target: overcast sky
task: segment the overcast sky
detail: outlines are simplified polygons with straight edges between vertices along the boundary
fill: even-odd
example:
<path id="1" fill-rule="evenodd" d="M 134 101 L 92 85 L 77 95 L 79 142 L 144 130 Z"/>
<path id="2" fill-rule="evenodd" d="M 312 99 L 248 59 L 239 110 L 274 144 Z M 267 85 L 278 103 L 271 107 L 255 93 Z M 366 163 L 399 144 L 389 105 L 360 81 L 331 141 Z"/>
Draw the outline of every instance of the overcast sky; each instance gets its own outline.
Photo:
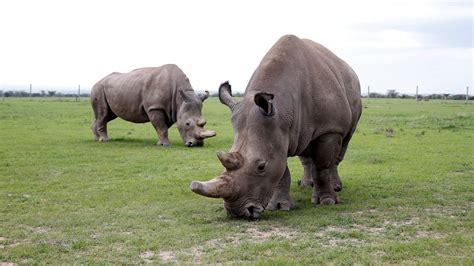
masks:
<path id="1" fill-rule="evenodd" d="M 124 1 L 89 1 L 13 0 L 0 2 L 0 90 L 16 84 L 28 87 L 31 82 L 34 87 L 48 85 L 74 89 L 79 83 L 84 88 L 90 87 L 101 78 L 113 71 L 127 72 L 136 68 L 175 63 L 185 72 L 196 90 L 216 90 L 221 82 L 229 79 L 235 91 L 244 91 L 251 75 L 268 49 L 284 34 L 292 34 L 321 43 L 351 65 L 358 75 L 365 93 L 369 84 L 372 91 L 385 92 L 390 89 L 413 94 L 417 84 L 421 93 L 465 93 L 467 86 L 473 86 L 473 1 L 413 1 L 370 1 L 366 0 L 348 1 L 255 1 L 212 1 L 200 0 L 146 1 L 142 0 Z"/>

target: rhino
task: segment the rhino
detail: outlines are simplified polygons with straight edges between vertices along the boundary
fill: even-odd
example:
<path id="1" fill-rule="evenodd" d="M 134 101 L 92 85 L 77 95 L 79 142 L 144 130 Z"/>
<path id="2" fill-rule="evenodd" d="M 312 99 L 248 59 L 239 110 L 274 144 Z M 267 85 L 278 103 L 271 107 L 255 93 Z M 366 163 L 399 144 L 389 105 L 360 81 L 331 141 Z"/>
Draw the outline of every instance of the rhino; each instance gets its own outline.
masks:
<path id="1" fill-rule="evenodd" d="M 196 146 L 203 146 L 203 139 L 215 136 L 217 132 L 204 129 L 206 122 L 201 116 L 203 102 L 209 97 L 209 92 L 201 96 L 196 95 L 187 77 L 179 67 L 173 64 L 168 64 L 158 67 L 149 67 L 136 69 L 127 73 L 114 72 L 103 78 L 94 85 L 91 91 L 91 102 L 95 117 L 91 128 L 96 140 L 103 142 L 108 141 L 107 126 L 108 122 L 118 117 L 130 122 L 139 123 L 151 122 L 158 135 L 157 145 L 169 146 L 168 128 L 177 122 L 177 128 L 184 144 L 189 147 Z"/>
<path id="2" fill-rule="evenodd" d="M 224 199 L 224 207 L 231 216 L 258 219 L 264 210 L 290 210 L 293 205 L 289 194 L 291 179 L 286 158 L 298 155 L 302 160 L 306 173 L 300 183 L 304 185 L 314 185 L 311 200 L 313 204 L 331 205 L 339 202 L 335 192 L 343 187 L 336 169 L 343 158 L 362 112 L 359 79 L 350 66 L 322 45 L 307 39 L 301 39 L 292 35 L 285 35 L 278 40 L 266 54 L 253 74 L 247 86 L 243 99 L 239 102 L 233 98 L 230 82 L 225 82 L 219 86 L 219 100 L 231 110 L 231 120 L 234 132 L 234 142 L 229 152 L 218 152 L 217 157 L 225 168 L 222 174 L 206 182 L 194 181 L 189 186 L 193 192 L 208 197 Z"/>

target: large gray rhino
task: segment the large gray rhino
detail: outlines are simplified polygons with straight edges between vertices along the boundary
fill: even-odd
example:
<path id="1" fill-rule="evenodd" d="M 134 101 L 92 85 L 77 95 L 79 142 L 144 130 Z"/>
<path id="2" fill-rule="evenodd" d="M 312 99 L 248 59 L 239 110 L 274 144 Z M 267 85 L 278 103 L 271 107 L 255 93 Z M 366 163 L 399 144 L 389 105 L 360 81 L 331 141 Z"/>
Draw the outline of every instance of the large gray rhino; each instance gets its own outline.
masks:
<path id="1" fill-rule="evenodd" d="M 97 141 L 108 141 L 107 128 L 107 123 L 117 117 L 132 122 L 138 123 L 151 122 L 158 134 L 158 145 L 170 145 L 168 137 L 168 128 L 176 122 L 180 134 L 185 145 L 189 147 L 194 146 L 203 146 L 203 139 L 215 136 L 216 132 L 203 129 L 206 122 L 201 116 L 202 104 L 209 94 L 207 90 L 205 95 L 198 97 L 193 90 L 188 78 L 178 66 L 169 64 L 158 67 L 139 68 L 128 73 L 119 73 L 115 72 L 105 77 L 94 85 L 91 92 L 91 101 L 95 116 L 91 128 Z"/>
<path id="2" fill-rule="evenodd" d="M 303 184 L 315 183 L 311 199 L 312 203 L 329 205 L 338 203 L 334 187 L 341 188 L 337 168 L 343 157 L 361 114 L 360 84 L 357 75 L 347 64 L 323 46 L 310 40 L 288 35 L 280 38 L 265 56 L 249 81 L 243 100 L 238 102 L 232 98 L 231 87 L 228 82 L 222 84 L 219 89 L 219 97 L 221 102 L 229 107 L 232 113 L 231 119 L 234 131 L 234 142 L 229 152 L 218 152 L 217 155 L 225 170 L 221 175 L 207 182 L 193 181 L 190 186 L 192 191 L 204 196 L 224 199 L 224 207 L 231 216 L 238 217 L 258 218 L 265 209 L 273 210 L 277 209 L 288 210 L 292 207 L 289 191 L 290 185 L 290 175 L 287 165 L 287 156 L 300 156 L 307 171 L 312 171 L 303 178 Z"/>

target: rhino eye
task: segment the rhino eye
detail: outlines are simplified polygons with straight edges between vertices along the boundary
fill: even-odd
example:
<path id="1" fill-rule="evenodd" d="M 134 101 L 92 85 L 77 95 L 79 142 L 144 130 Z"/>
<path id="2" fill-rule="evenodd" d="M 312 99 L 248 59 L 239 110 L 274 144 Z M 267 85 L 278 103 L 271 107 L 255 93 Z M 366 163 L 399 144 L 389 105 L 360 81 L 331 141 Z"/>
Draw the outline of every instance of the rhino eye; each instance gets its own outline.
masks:
<path id="1" fill-rule="evenodd" d="M 258 171 L 261 172 L 265 169 L 266 163 L 263 161 L 262 161 L 258 163 L 257 166 Z"/>

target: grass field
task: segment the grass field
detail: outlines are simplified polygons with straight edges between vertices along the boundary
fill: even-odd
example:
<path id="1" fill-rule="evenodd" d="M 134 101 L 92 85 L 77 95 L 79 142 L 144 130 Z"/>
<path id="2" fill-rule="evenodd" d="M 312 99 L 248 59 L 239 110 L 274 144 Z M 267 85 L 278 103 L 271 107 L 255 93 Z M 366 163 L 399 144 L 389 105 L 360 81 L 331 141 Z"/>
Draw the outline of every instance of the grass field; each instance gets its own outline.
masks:
<path id="1" fill-rule="evenodd" d="M 420 102 L 405 100 L 372 99 L 365 101 L 363 115 L 340 170 L 345 188 L 337 194 L 342 203 L 334 206 L 312 206 L 310 202 L 311 188 L 298 188 L 296 181 L 303 173 L 297 158 L 289 158 L 289 165 L 292 175 L 291 193 L 296 207 L 290 212 L 265 212 L 260 221 L 230 219 L 224 211 L 222 199 L 209 199 L 192 193 L 188 187 L 192 180 L 207 180 L 221 173 L 223 169 L 215 155 L 217 151 L 229 149 L 234 139 L 228 109 L 215 98 L 210 98 L 205 105 L 203 113 L 208 122 L 206 127 L 217 131 L 218 137 L 207 140 L 202 148 L 183 147 L 175 126 L 170 131 L 171 147 L 156 147 L 156 133 L 150 124 L 133 124 L 117 119 L 109 124 L 110 143 L 96 143 L 89 128 L 93 116 L 89 102 L 12 99 L 0 100 L 0 263 L 30 263 L 53 264 L 88 263 L 170 263 L 203 264 L 209 263 L 274 264 L 356 263 L 369 264 L 474 264 L 474 106 L 456 102 L 442 103 L 438 101 Z"/>

